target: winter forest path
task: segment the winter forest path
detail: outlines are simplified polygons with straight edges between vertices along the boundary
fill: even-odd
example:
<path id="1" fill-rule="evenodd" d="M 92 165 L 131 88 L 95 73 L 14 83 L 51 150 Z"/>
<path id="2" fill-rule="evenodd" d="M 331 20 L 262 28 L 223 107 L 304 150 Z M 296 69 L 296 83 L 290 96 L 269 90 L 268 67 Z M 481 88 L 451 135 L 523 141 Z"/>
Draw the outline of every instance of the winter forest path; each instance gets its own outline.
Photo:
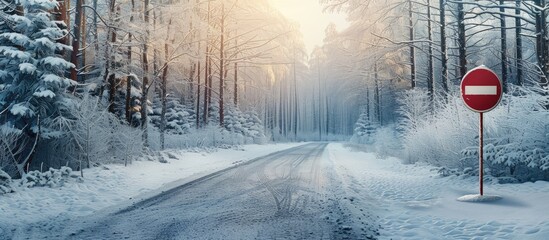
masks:
<path id="1" fill-rule="evenodd" d="M 265 156 L 248 162 L 239 166 L 220 171 L 182 185 L 118 211 L 71 221 L 63 228 L 61 236 L 67 239 L 345 239 L 365 239 L 377 235 L 376 218 L 366 209 L 356 211 L 352 210 L 352 199 L 346 198 L 341 179 L 334 167 L 333 162 L 326 150 L 327 143 L 310 143 Z"/>

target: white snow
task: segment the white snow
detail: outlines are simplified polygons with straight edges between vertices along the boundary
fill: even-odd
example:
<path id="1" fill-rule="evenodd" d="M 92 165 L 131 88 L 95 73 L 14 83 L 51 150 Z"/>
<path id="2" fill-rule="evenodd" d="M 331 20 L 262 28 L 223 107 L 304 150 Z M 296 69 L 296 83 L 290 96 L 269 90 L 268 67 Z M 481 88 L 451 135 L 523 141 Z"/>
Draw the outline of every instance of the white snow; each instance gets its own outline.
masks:
<path id="1" fill-rule="evenodd" d="M 32 111 L 29 108 L 24 105 L 24 103 L 17 103 L 19 104 L 15 104 L 11 107 L 10 112 L 14 115 L 27 116 L 29 113 L 29 111 L 32 115 Z"/>
<path id="2" fill-rule="evenodd" d="M 104 208 L 146 197 L 156 193 L 162 189 L 195 179 L 215 171 L 219 170 L 271 153 L 299 145 L 299 143 L 287 144 L 247 145 L 237 149 L 224 149 L 209 153 L 168 150 L 162 153 L 169 162 L 164 164 L 157 161 L 136 161 L 126 167 L 122 165 L 106 165 L 107 169 L 99 167 L 84 170 L 84 182 L 68 181 L 63 187 L 57 188 L 41 187 L 29 188 L 17 187 L 15 193 L 0 195 L 0 236 L 2 229 L 15 223 L 19 225 L 52 219 L 58 216 L 77 216 L 88 215 Z M 169 158 L 169 155 L 178 159 Z"/>
<path id="3" fill-rule="evenodd" d="M 75 67 L 74 64 L 71 63 L 67 61 L 62 58 L 56 57 L 46 57 L 41 61 L 43 61 L 45 65 L 50 65 L 50 66 L 62 69 L 74 68 Z"/>
<path id="4" fill-rule="evenodd" d="M 330 158 L 334 161 L 336 169 L 344 179 L 344 187 L 359 198 L 366 198 L 380 208 L 381 239 L 549 239 L 549 203 L 549 182 L 539 181 L 534 183 L 512 184 L 497 184 L 485 183 L 485 195 L 499 195 L 503 199 L 493 202 L 474 203 L 457 201 L 458 197 L 468 194 L 475 194 L 478 190 L 478 183 L 476 178 L 447 177 L 443 178 L 437 176 L 429 166 L 401 164 L 401 160 L 394 158 L 380 159 L 373 153 L 353 151 L 341 144 L 329 144 L 328 149 Z"/>
<path id="5" fill-rule="evenodd" d="M 339 203 L 351 205 L 349 214 L 359 216 L 363 209 L 372 214 L 380 216 L 378 222 L 372 225 L 380 226 L 380 239 L 549 239 L 549 206 L 546 201 L 549 197 L 549 182 L 538 181 L 534 183 L 506 184 L 485 183 L 485 194 L 502 196 L 500 200 L 491 202 L 461 202 L 456 199 L 467 194 L 475 195 L 478 190 L 477 178 L 471 177 L 440 177 L 427 165 L 406 165 L 396 158 L 379 158 L 376 153 L 363 152 L 342 143 L 330 143 L 322 157 L 328 158 L 340 179 L 341 198 L 350 200 Z M 99 168 L 85 169 L 85 182 L 72 181 L 60 188 L 17 188 L 15 193 L 0 196 L 0 233 L 21 224 L 45 221 L 92 214 L 102 209 L 126 205 L 215 171 L 298 144 L 245 145 L 241 150 L 221 150 L 211 153 L 168 150 L 161 153 L 170 162 L 166 164 L 149 161 L 138 161 L 127 167 L 119 165 L 107 165 L 107 169 Z M 361 227 L 346 225 L 342 228 Z"/>
<path id="6" fill-rule="evenodd" d="M 36 71 L 37 67 L 30 63 L 22 63 L 18 65 L 21 72 L 29 74 L 33 74 Z"/>
<path id="7" fill-rule="evenodd" d="M 459 201 L 466 202 L 491 202 L 499 200 L 503 199 L 502 198 L 502 197 L 495 195 L 487 195 L 473 194 L 470 194 L 462 196 L 456 199 Z"/>
<path id="8" fill-rule="evenodd" d="M 55 97 L 55 93 L 54 93 L 50 90 L 46 90 L 48 89 L 41 91 L 33 93 L 33 96 L 38 97 L 46 97 L 53 98 Z"/>

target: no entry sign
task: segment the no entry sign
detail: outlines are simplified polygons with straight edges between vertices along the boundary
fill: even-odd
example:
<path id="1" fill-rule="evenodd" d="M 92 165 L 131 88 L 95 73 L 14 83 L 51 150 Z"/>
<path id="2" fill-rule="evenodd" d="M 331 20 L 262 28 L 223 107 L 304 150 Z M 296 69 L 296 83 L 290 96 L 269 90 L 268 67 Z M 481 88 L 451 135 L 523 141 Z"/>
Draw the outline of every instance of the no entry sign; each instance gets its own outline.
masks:
<path id="1" fill-rule="evenodd" d="M 502 85 L 500 80 L 494 72 L 484 66 L 480 66 L 473 69 L 464 76 L 461 83 L 461 94 L 464 102 L 467 107 L 476 112 L 488 112 L 497 106 L 501 99 L 502 93 Z"/>
<path id="2" fill-rule="evenodd" d="M 483 196 L 483 113 L 491 110 L 499 104 L 502 96 L 502 85 L 500 80 L 494 72 L 484 66 L 480 66 L 473 69 L 464 76 L 461 83 L 461 92 L 462 98 L 466 106 L 473 111 L 478 112 L 480 117 L 479 120 L 479 175 L 480 195 Z"/>

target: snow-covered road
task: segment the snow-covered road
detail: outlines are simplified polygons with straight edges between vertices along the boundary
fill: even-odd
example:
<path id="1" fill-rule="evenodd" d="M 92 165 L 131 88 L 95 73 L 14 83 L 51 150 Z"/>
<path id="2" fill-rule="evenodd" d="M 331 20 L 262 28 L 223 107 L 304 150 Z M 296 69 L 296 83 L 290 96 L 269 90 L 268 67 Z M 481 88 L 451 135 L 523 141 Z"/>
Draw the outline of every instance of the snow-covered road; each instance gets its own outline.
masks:
<path id="1" fill-rule="evenodd" d="M 39 188 L 23 190 L 7 196 L 6 200 L 19 199 L 10 216 L 0 211 L 0 238 L 15 239 L 369 239 L 549 239 L 549 206 L 546 202 L 549 197 L 549 182 L 539 181 L 534 183 L 510 184 L 485 183 L 486 193 L 501 195 L 504 199 L 493 203 L 464 203 L 455 200 L 460 196 L 477 191 L 476 177 L 465 176 L 439 177 L 431 166 L 402 164 L 401 160 L 393 157 L 381 158 L 374 153 L 361 151 L 365 147 L 339 143 L 309 143 L 297 145 L 270 145 L 251 147 L 242 151 L 224 150 L 217 153 L 193 155 L 185 152 L 185 161 L 178 160 L 162 166 L 161 170 L 150 170 L 156 163 L 143 162 L 144 166 L 127 169 L 132 173 L 146 166 L 152 176 L 168 172 L 173 167 L 176 174 L 186 169 L 189 173 L 201 170 L 203 174 L 178 180 L 146 194 L 113 204 L 118 204 L 106 208 L 102 201 L 88 201 L 93 214 L 75 214 L 64 211 L 59 206 L 51 211 L 45 211 L 46 217 L 34 216 L 38 221 L 19 221 L 30 214 L 41 214 L 36 209 L 47 209 L 47 207 L 36 208 L 20 207 L 27 205 L 40 206 L 38 201 L 15 196 L 21 195 L 74 190 L 79 185 L 71 185 L 58 189 Z M 140 174 L 139 182 L 122 174 L 119 179 L 126 188 L 148 181 Z M 107 198 L 121 189 L 114 186 L 98 192 L 92 191 L 97 199 Z M 102 182 L 88 181 L 80 184 L 90 187 Z M 9 206 L 0 202 L 0 209 L 11 210 Z M 50 196 L 45 194 L 40 200 L 48 203 Z M 12 235 L 2 235 L 2 225 Z M 121 168 L 117 173 L 124 173 L 127 168 Z M 191 163 L 201 166 L 194 169 Z M 81 190 L 78 196 L 87 193 Z"/>
<path id="2" fill-rule="evenodd" d="M 30 233 L 32 237 L 43 237 L 43 233 L 51 234 L 55 238 L 84 239 L 273 239 L 363 239 L 376 236 L 377 232 L 376 216 L 365 208 L 351 210 L 354 199 L 346 198 L 341 186 L 341 180 L 334 169 L 333 164 L 325 150 L 327 143 L 311 143 L 271 154 L 225 170 L 214 173 L 166 191 L 161 194 L 118 210 L 66 221 L 60 226 L 40 226 Z"/>

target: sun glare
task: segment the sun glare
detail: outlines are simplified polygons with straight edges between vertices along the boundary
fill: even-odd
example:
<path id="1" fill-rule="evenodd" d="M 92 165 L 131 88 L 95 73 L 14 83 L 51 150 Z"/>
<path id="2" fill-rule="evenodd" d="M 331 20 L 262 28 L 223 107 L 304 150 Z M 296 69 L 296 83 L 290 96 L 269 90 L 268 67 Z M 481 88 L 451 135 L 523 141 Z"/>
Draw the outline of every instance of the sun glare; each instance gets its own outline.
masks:
<path id="1" fill-rule="evenodd" d="M 329 23 L 334 23 L 339 31 L 349 25 L 343 14 L 323 12 L 323 8 L 317 0 L 269 0 L 272 6 L 280 11 L 285 16 L 289 19 L 298 23 L 303 36 L 303 40 L 309 54 L 311 53 L 315 46 L 321 46 L 324 38 L 324 31 Z"/>

